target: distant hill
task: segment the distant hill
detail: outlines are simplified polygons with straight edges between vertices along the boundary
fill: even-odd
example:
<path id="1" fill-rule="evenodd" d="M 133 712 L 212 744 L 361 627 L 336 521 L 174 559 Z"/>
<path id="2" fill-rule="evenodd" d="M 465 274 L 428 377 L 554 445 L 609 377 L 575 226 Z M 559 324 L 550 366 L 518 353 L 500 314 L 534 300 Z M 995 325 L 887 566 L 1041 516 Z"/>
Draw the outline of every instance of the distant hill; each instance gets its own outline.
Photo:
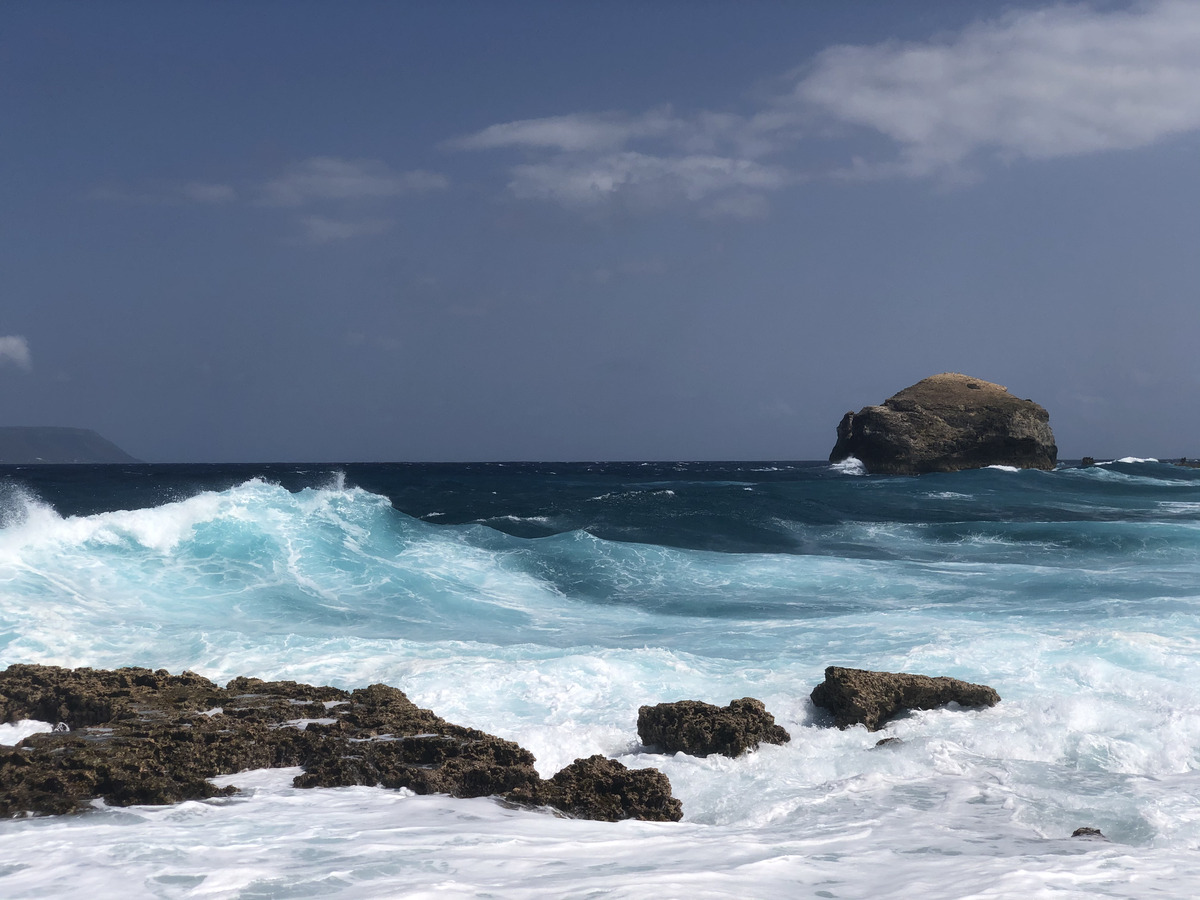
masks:
<path id="1" fill-rule="evenodd" d="M 56 464 L 135 463 L 140 462 L 92 430 L 66 427 L 0 426 L 0 465 Z"/>

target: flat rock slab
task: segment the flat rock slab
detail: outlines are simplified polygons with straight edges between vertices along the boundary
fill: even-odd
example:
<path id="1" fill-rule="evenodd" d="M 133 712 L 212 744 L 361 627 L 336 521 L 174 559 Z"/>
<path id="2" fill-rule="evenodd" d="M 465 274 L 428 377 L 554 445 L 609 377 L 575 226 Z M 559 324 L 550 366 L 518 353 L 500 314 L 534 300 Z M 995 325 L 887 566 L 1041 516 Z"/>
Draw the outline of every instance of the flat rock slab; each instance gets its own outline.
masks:
<path id="1" fill-rule="evenodd" d="M 722 707 L 700 701 L 688 700 L 639 707 L 638 733 L 642 743 L 666 753 L 682 752 L 700 757 L 716 754 L 734 757 L 763 743 L 782 744 L 791 740 L 788 732 L 776 723 L 762 702 L 753 698 L 742 698 Z"/>
<path id="2" fill-rule="evenodd" d="M 954 702 L 964 707 L 990 707 L 1001 701 L 998 693 L 991 687 L 947 677 L 935 677 L 903 673 L 891 673 L 830 666 L 825 669 L 825 680 L 811 692 L 813 704 L 833 712 L 836 726 L 843 729 L 861 723 L 871 731 L 876 731 L 890 718 L 905 711 L 934 709 Z"/>
<path id="3" fill-rule="evenodd" d="M 570 815 L 613 821 L 624 817 L 676 822 L 682 815 L 667 778 L 655 769 L 630 770 L 613 760 L 590 778 L 591 801 L 564 800 L 537 775 L 534 755 L 514 742 L 448 722 L 411 702 L 401 690 L 380 683 L 351 692 L 291 682 L 236 678 L 223 689 L 195 673 L 131 668 L 112 671 L 15 664 L 0 674 L 0 721 L 34 719 L 62 725 L 55 732 L 32 735 L 13 747 L 0 747 L 0 816 L 65 813 L 85 809 L 98 797 L 113 806 L 171 803 L 234 793 L 236 788 L 218 789 L 207 779 L 255 768 L 302 766 L 296 787 L 371 785 L 464 797 L 497 795 L 521 803 L 553 806 Z"/>

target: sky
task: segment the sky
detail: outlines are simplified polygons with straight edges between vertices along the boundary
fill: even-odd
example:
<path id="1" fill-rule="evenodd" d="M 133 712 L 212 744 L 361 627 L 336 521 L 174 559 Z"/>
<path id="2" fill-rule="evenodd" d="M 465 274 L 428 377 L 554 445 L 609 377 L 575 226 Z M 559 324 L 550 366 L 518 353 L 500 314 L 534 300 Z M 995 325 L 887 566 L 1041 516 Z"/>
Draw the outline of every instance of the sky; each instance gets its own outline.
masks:
<path id="1" fill-rule="evenodd" d="M 10 0 L 0 5 L 0 424 L 89 427 L 150 462 L 714 459 L 824 459 L 843 413 L 870 405 L 931 374 L 953 370 L 1002 384 L 1048 408 L 1062 458 L 1200 454 L 1200 1 L 1019 3 L 672 0 L 581 2 L 71 2 Z"/>

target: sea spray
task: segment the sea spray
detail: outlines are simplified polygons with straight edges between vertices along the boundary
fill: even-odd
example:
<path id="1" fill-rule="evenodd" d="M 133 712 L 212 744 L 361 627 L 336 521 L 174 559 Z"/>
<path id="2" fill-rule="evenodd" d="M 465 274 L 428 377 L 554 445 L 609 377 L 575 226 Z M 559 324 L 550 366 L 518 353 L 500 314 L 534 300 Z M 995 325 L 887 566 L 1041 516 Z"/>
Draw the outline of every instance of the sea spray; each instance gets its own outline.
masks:
<path id="1" fill-rule="evenodd" d="M 505 809 L 490 801 L 410 796 L 361 788 L 299 793 L 273 774 L 243 776 L 241 798 L 158 809 L 100 810 L 77 819 L 6 823 L 0 849 L 6 897 L 89 891 L 100 896 L 271 895 L 393 896 L 398 877 L 409 891 L 490 892 L 498 896 L 673 893 L 720 896 L 817 894 L 900 897 L 917 881 L 931 898 L 1060 890 L 1065 896 L 1135 896 L 1149 880 L 1175 896 L 1198 891 L 1200 715 L 1200 472 L 1133 460 L 1050 472 L 975 471 L 915 478 L 865 476 L 797 463 L 504 466 L 107 467 L 80 481 L 46 470 L 5 473 L 5 521 L 0 533 L 0 662 L 191 669 L 220 681 L 244 674 L 356 687 L 383 680 L 444 717 L 515 740 L 533 751 L 543 776 L 594 752 L 665 771 L 685 809 L 681 825 L 595 825 Z M 959 677 L 996 686 L 1004 701 L 993 709 L 923 711 L 890 722 L 882 734 L 832 728 L 807 698 L 829 664 Z M 636 740 L 638 706 L 687 698 L 720 704 L 745 695 L 760 698 L 794 739 L 735 759 L 655 755 Z M 1070 839 L 1078 826 L 1099 827 L 1108 841 Z"/>

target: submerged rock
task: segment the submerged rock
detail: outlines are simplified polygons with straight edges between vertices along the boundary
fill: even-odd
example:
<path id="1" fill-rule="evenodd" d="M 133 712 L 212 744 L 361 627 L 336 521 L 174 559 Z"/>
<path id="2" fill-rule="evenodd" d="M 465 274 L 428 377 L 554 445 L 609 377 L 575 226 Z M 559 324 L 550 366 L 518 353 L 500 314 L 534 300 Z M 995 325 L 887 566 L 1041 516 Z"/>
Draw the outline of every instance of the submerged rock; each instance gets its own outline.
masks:
<path id="1" fill-rule="evenodd" d="M 1071 837 L 1076 838 L 1080 837 L 1084 838 L 1102 840 L 1108 840 L 1099 829 L 1092 827 L 1079 827 L 1072 833 Z"/>
<path id="2" fill-rule="evenodd" d="M 507 795 L 508 799 L 532 805 L 551 806 L 577 818 L 611 821 L 633 818 L 652 821 L 679 821 L 682 817 L 682 805 L 672 794 L 669 779 L 655 768 L 632 769 L 598 754 L 584 759 L 577 759 L 548 780 L 541 780 L 516 789 Z"/>
<path id="3" fill-rule="evenodd" d="M 847 412 L 837 428 L 837 441 L 828 459 L 835 464 L 852 456 L 860 460 L 869 473 L 913 475 L 1003 465 L 1021 468 L 1053 469 L 1057 460 L 1057 449 L 1046 409 L 1031 400 L 1017 398 L 1000 385 L 956 373 L 944 373 L 924 379 L 887 399 L 882 405 L 865 407 L 857 413 Z"/>
<path id="4" fill-rule="evenodd" d="M 965 707 L 990 707 L 1001 701 L 998 693 L 990 687 L 947 677 L 934 677 L 903 673 L 889 673 L 830 666 L 825 669 L 825 680 L 811 692 L 813 704 L 832 711 L 837 727 L 844 728 L 861 723 L 871 731 L 876 731 L 889 719 L 906 710 L 939 708 L 953 702 Z"/>
<path id="5" fill-rule="evenodd" d="M 350 692 L 284 681 L 236 678 L 223 689 L 195 673 L 131 668 L 112 671 L 15 664 L 0 674 L 0 720 L 34 719 L 62 724 L 65 730 L 32 735 L 11 748 L 0 747 L 0 816 L 65 813 L 84 808 L 96 797 L 113 806 L 171 803 L 237 792 L 235 788 L 217 789 L 207 778 L 256 768 L 302 766 L 305 770 L 293 781 L 297 787 L 373 785 L 463 797 L 506 795 L 524 803 L 528 794 L 569 814 L 606 819 L 634 817 L 662 818 L 649 801 L 640 804 L 629 799 L 630 783 L 647 796 L 656 791 L 660 808 L 670 810 L 670 781 L 653 769 L 654 779 L 594 780 L 591 803 L 580 802 L 552 789 L 539 793 L 542 782 L 533 766 L 535 757 L 516 743 L 446 721 L 411 702 L 401 690 L 381 684 Z"/>
<path id="6" fill-rule="evenodd" d="M 742 698 L 722 707 L 698 701 L 689 700 L 639 707 L 638 734 L 643 744 L 655 747 L 666 753 L 682 752 L 700 757 L 716 754 L 734 757 L 763 743 L 782 744 L 790 741 L 790 734 L 781 726 L 777 725 L 761 701 L 753 698 Z"/>

